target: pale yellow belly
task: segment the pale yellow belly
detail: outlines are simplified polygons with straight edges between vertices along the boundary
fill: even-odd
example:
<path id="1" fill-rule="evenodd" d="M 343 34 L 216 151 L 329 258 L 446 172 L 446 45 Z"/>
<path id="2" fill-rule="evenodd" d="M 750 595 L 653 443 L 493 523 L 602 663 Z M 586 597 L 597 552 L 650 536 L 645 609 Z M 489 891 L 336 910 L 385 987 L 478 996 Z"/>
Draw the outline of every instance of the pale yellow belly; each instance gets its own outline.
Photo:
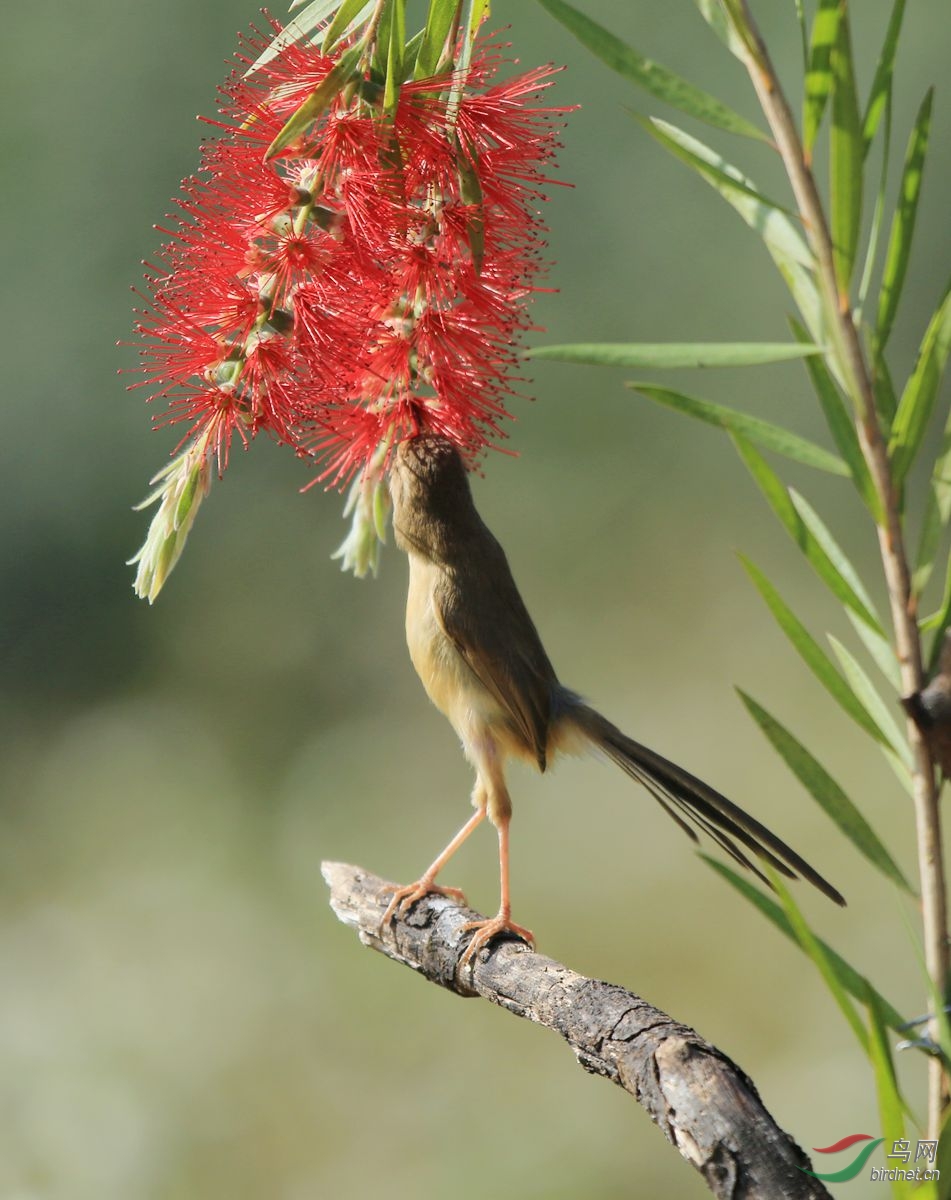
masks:
<path id="1" fill-rule="evenodd" d="M 406 636 L 412 662 L 432 702 L 448 718 L 466 746 L 475 738 L 508 725 L 507 715 L 492 695 L 475 675 L 442 628 L 433 606 L 433 582 L 438 569 L 424 559 L 410 554 L 410 577 L 406 617 Z"/>

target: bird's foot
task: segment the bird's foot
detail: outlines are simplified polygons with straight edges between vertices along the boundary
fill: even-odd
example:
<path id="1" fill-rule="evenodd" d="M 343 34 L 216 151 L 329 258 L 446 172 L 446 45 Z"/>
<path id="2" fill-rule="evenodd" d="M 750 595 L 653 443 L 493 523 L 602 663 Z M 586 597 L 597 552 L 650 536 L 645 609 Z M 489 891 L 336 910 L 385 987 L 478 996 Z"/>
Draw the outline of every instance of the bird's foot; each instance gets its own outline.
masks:
<path id="1" fill-rule="evenodd" d="M 535 939 L 531 931 L 512 922 L 507 913 L 500 912 L 495 918 L 465 923 L 460 932 L 474 931 L 470 942 L 460 961 L 460 966 L 466 966 L 479 951 L 498 935 L 504 933 L 513 933 L 534 949 Z"/>
<path id="2" fill-rule="evenodd" d="M 424 876 L 414 883 L 404 886 L 386 884 L 382 890 L 383 893 L 393 891 L 392 897 L 381 921 L 381 926 L 387 926 L 398 912 L 400 916 L 405 915 L 414 904 L 425 897 L 433 894 L 450 898 L 462 905 L 466 904 L 466 897 L 460 889 L 437 885 L 432 879 Z"/>

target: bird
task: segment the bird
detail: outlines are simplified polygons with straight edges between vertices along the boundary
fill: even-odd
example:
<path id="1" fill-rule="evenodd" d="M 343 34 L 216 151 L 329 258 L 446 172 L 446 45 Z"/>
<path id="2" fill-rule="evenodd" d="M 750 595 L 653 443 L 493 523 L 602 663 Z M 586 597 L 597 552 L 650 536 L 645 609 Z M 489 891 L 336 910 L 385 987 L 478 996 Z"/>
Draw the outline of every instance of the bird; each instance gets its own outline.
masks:
<path id="1" fill-rule="evenodd" d="M 386 885 L 392 895 L 381 922 L 383 928 L 427 895 L 436 894 L 466 903 L 462 891 L 435 883 L 439 872 L 486 817 L 498 832 L 501 901 L 496 917 L 464 924 L 462 932 L 472 934 L 459 963 L 464 966 L 499 934 L 514 934 L 534 946 L 532 932 L 512 922 L 509 869 L 509 831 L 512 809 L 505 768 L 511 759 L 526 761 L 543 773 L 557 755 L 598 751 L 648 791 L 680 828 L 697 843 L 697 829 L 710 837 L 727 855 L 769 885 L 769 879 L 751 860 L 755 855 L 785 877 L 806 879 L 835 903 L 845 905 L 843 896 L 798 854 L 760 822 L 696 776 L 627 735 L 560 682 L 514 580 L 504 551 L 475 508 L 465 459 L 452 439 L 425 431 L 403 439 L 390 451 L 389 480 L 395 542 L 410 560 L 405 632 L 411 661 L 431 701 L 449 719 L 475 772 L 472 816 L 416 882 L 405 886 Z"/>

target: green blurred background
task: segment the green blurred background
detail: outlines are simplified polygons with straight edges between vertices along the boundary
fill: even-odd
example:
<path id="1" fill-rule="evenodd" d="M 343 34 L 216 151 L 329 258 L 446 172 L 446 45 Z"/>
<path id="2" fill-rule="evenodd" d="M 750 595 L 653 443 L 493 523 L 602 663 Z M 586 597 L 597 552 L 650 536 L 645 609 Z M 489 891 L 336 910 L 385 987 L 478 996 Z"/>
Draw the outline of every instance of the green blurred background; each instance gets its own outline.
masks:
<path id="1" fill-rule="evenodd" d="M 308 476 L 290 454 L 262 441 L 238 456 L 204 507 L 182 562 L 154 609 L 134 600 L 126 560 L 142 541 L 149 516 L 131 512 L 175 438 L 149 432 L 148 412 L 114 371 L 129 364 L 130 293 L 178 180 L 196 166 L 197 112 L 210 113 L 236 29 L 256 19 L 254 0 L 165 0 L 159 5 L 77 4 L 7 12 L 3 55 L 4 379 L 0 871 L 0 1195 L 4 1200 L 370 1197 L 699 1197 L 708 1193 L 628 1097 L 581 1072 L 555 1037 L 480 1003 L 464 1003 L 368 953 L 331 917 L 318 867 L 324 857 L 358 862 L 394 880 L 414 878 L 468 813 L 469 773 L 450 728 L 421 692 L 402 643 L 405 562 L 390 546 L 376 583 L 344 576 L 328 558 L 345 533 L 338 496 L 297 490 Z M 837 835 L 754 729 L 731 690 L 741 683 L 807 742 L 854 796 L 905 868 L 915 871 L 911 812 L 889 770 L 796 661 L 734 559 L 740 547 L 777 580 L 815 630 L 852 635 L 774 523 L 724 438 L 652 407 L 622 388 L 624 374 L 540 364 L 511 436 L 520 458 L 493 455 L 476 489 L 562 676 L 634 734 L 708 778 L 779 831 L 849 894 L 844 913 L 800 887 L 797 894 L 820 930 L 908 1013 L 921 1011 L 923 987 L 898 899 Z M 535 929 L 540 948 L 583 972 L 625 984 L 696 1027 L 746 1067 L 777 1118 L 808 1147 L 879 1126 L 868 1075 L 813 970 L 705 866 L 648 797 L 599 763 L 570 761 L 546 778 L 514 774 L 514 917 Z M 784 339 L 787 298 L 761 246 L 725 205 L 647 138 L 624 109 L 659 110 L 590 58 L 533 3 L 494 5 L 523 63 L 567 62 L 553 99 L 582 107 L 568 122 L 559 187 L 547 208 L 556 293 L 538 300 L 539 340 Z M 742 73 L 686 2 L 586 0 L 586 11 L 752 116 L 755 108 Z M 897 366 L 906 371 L 951 259 L 947 94 L 941 92 L 906 311 L 895 340 Z M 824 438 L 801 367 L 664 379 Z M 915 0 L 899 55 L 895 144 L 902 145 L 925 85 L 946 78 L 950 30 L 944 0 Z M 875 545 L 844 483 L 791 471 L 874 579 Z M 496 853 L 489 831 L 474 838 L 447 876 L 486 912 L 496 904 Z M 854 18 L 861 86 L 867 87 L 888 4 L 863 0 Z M 759 6 L 783 70 L 795 74 L 798 35 L 791 3 Z M 768 149 L 718 141 L 773 193 L 785 195 Z M 922 1069 L 909 1065 L 908 1090 L 920 1108 Z"/>

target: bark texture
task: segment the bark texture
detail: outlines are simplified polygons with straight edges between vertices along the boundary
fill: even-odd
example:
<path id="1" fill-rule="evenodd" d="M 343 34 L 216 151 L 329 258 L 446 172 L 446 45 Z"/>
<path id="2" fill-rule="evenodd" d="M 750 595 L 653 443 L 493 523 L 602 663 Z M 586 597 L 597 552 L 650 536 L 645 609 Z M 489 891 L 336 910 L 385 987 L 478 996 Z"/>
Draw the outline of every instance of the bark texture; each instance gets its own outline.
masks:
<path id="1" fill-rule="evenodd" d="M 464 968 L 458 964 L 468 940 L 461 927 L 481 915 L 439 896 L 429 896 L 382 930 L 380 922 L 388 901 L 383 880 L 353 865 L 326 862 L 321 870 L 331 890 L 331 906 L 340 920 L 355 929 L 363 943 L 461 996 L 482 998 L 558 1033 L 568 1043 L 584 1070 L 607 1078 L 631 1094 L 688 1162 L 699 1171 L 713 1194 L 726 1200 L 817 1200 L 830 1197 L 821 1182 L 804 1172 L 812 1166 L 803 1151 L 772 1119 L 748 1076 L 715 1046 L 636 995 L 616 985 L 588 978 L 514 940 L 497 940 Z"/>

